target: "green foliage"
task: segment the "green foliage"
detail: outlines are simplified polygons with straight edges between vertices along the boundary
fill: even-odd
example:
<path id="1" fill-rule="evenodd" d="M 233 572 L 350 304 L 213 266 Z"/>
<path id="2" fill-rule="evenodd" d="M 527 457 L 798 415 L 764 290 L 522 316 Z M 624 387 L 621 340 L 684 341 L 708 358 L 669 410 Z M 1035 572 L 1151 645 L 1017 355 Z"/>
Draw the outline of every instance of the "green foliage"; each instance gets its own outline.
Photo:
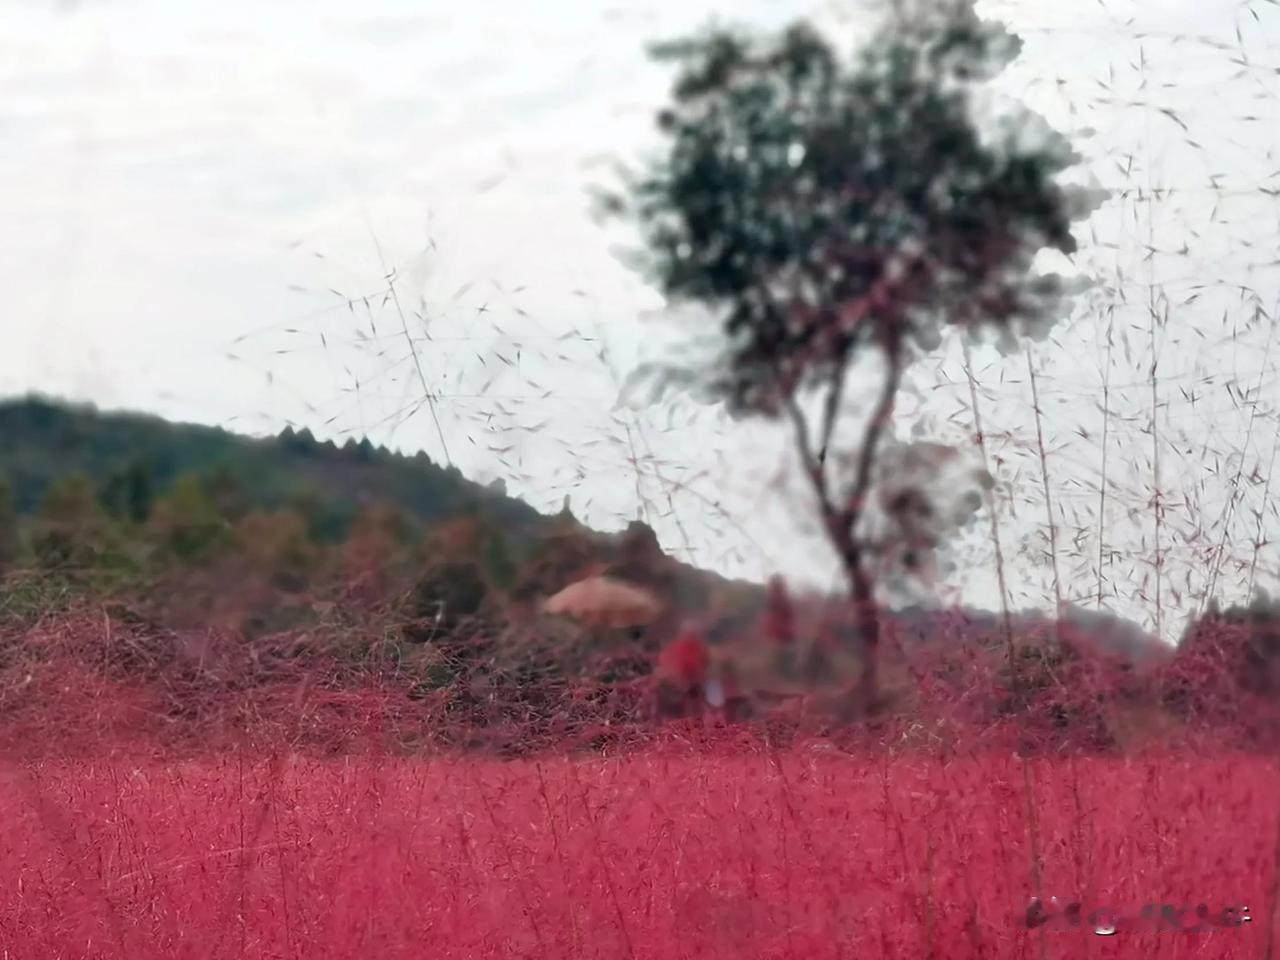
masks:
<path id="1" fill-rule="evenodd" d="M 202 474 L 205 490 L 220 515 L 233 522 L 247 514 L 253 505 L 252 493 L 241 475 L 233 466 L 222 465 Z"/>
<path id="2" fill-rule="evenodd" d="M 379 501 L 398 504 L 417 523 L 432 523 L 455 516 L 463 502 L 477 502 L 486 516 L 515 535 L 530 535 L 543 524 L 540 514 L 527 504 L 472 484 L 455 470 L 444 469 L 424 457 L 407 457 L 376 449 L 368 440 L 351 444 L 360 455 L 353 457 L 331 445 L 318 443 L 306 432 L 287 431 L 278 439 L 255 439 L 204 426 L 170 423 L 154 416 L 100 412 L 91 408 L 31 397 L 0 402 L 0 471 L 11 479 L 18 516 L 34 515 L 50 485 L 71 472 L 84 472 L 101 491 L 133 467 L 144 470 L 152 492 L 167 491 L 183 474 L 203 477 L 221 515 L 234 521 L 252 509 L 295 508 L 305 515 L 317 541 L 337 542 L 364 503 Z"/>
<path id="3" fill-rule="evenodd" d="M 625 193 L 606 197 L 605 210 L 637 220 L 646 243 L 638 259 L 670 297 L 710 305 L 723 316 L 728 348 L 710 387 L 739 411 L 777 414 L 796 391 L 837 377 L 852 356 L 869 347 L 897 356 L 911 347 L 935 348 L 943 325 L 994 325 L 1006 334 L 1047 329 L 1069 284 L 1058 276 L 1032 274 L 1031 261 L 1043 247 L 1073 253 L 1072 224 L 1096 197 L 1055 181 L 1077 158 L 1067 142 L 1031 114 L 1019 113 L 991 136 L 980 129 L 973 106 L 974 84 L 994 76 L 1018 51 L 1016 39 L 976 17 L 971 2 L 915 3 L 907 19 L 889 21 L 848 65 L 812 27 L 802 23 L 765 40 L 720 28 L 655 48 L 655 57 L 678 66 L 671 105 L 658 116 L 669 147 L 659 161 L 629 179 Z"/>
<path id="4" fill-rule="evenodd" d="M 288 590 L 302 590 L 318 558 L 318 549 L 311 537 L 306 520 L 295 510 L 282 509 L 273 511 L 253 511 L 240 520 L 236 526 L 236 534 L 240 550 L 254 568 L 267 573 L 280 588 Z"/>
<path id="5" fill-rule="evenodd" d="M 151 524 L 161 543 L 178 558 L 190 561 L 206 558 L 218 547 L 229 542 L 229 526 L 198 476 L 185 475 L 179 478 L 167 495 L 157 502 Z"/>
<path id="6" fill-rule="evenodd" d="M 95 525 L 101 522 L 103 515 L 92 484 L 88 476 L 80 472 L 75 472 L 61 479 L 47 490 L 40 511 L 40 517 L 46 521 L 65 524 Z"/>
<path id="7" fill-rule="evenodd" d="M 99 500 L 107 512 L 114 520 L 137 524 L 145 523 L 149 519 L 153 505 L 154 494 L 153 483 L 147 463 L 136 458 L 125 467 L 110 473 L 100 488 Z"/>
<path id="8" fill-rule="evenodd" d="M 77 597 L 83 594 L 84 585 L 61 571 L 29 570 L 10 573 L 0 579 L 0 626 L 25 626 L 61 612 L 68 608 Z"/>
<path id="9" fill-rule="evenodd" d="M 297 432 L 291 427 L 286 427 L 279 436 L 278 441 L 281 448 L 290 453 L 306 456 L 315 453 L 318 448 L 315 438 L 309 429 L 304 428 Z"/>
<path id="10" fill-rule="evenodd" d="M 345 539 L 352 521 L 358 513 L 358 508 L 354 503 L 341 502 L 326 498 L 317 491 L 305 490 L 287 500 L 288 507 L 305 521 L 308 537 L 319 543 L 335 544 Z"/>
<path id="11" fill-rule="evenodd" d="M 43 569 L 72 568 L 89 568 L 105 565 L 111 543 L 110 520 L 102 510 L 90 479 L 84 473 L 74 472 L 62 478 L 47 489 L 36 520 L 30 532 L 30 547 L 37 562 Z"/>
<path id="12" fill-rule="evenodd" d="M 14 502 L 12 486 L 6 477 L 0 474 L 0 577 L 17 559 L 19 548 L 19 540 L 18 521 Z"/>
<path id="13" fill-rule="evenodd" d="M 519 572 L 513 559 L 506 539 L 499 530 L 490 530 L 486 539 L 483 554 L 483 568 L 486 579 L 491 586 L 504 594 L 508 593 L 515 587 Z"/>

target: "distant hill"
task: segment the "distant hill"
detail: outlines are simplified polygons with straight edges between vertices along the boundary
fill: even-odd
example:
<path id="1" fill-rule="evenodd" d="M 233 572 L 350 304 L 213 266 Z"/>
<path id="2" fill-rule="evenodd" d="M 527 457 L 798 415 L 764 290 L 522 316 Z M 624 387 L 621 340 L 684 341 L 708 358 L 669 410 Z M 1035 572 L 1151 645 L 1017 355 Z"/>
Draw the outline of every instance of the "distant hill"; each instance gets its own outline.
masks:
<path id="1" fill-rule="evenodd" d="M 293 507 L 308 519 L 313 537 L 320 542 L 341 542 L 361 509 L 372 504 L 392 504 L 424 528 L 443 526 L 468 515 L 499 531 L 521 564 L 554 541 L 570 541 L 545 577 L 533 577 L 530 588 L 558 589 L 566 572 L 604 561 L 619 573 L 660 588 L 671 597 L 706 598 L 708 588 L 726 585 L 738 596 L 762 590 L 755 585 L 731 581 L 667 557 L 649 526 L 635 521 L 619 534 L 605 534 L 586 527 L 566 512 L 551 516 L 506 493 L 501 483 L 483 485 L 467 479 L 457 468 L 441 466 L 424 454 L 403 455 L 361 440 L 340 445 L 315 439 L 309 431 L 288 429 L 275 437 L 253 438 L 220 428 L 168 421 L 154 415 L 100 410 L 92 406 L 30 395 L 0 402 L 0 479 L 9 483 L 18 516 L 34 516 L 53 485 L 72 474 L 84 474 L 105 501 L 140 477 L 151 495 L 161 494 L 183 475 L 217 478 L 243 510 Z M 702 606 L 696 598 L 682 606 Z"/>
<path id="2" fill-rule="evenodd" d="M 1068 605 L 1057 626 L 1059 636 L 1077 641 L 1087 639 L 1099 652 L 1119 656 L 1137 663 L 1151 663 L 1167 659 L 1174 653 L 1172 648 L 1134 623 L 1106 612 Z M 902 641 L 908 647 L 935 644 L 941 636 L 957 639 L 982 637 L 1004 639 L 1004 617 L 998 612 L 968 608 L 948 610 L 908 608 L 894 614 Z M 1043 610 L 1011 611 L 1010 624 L 1015 638 L 1050 632 L 1054 622 Z"/>
<path id="3" fill-rule="evenodd" d="M 140 472 L 158 493 L 186 473 L 226 478 L 248 509 L 302 508 L 319 540 L 341 541 L 361 507 L 375 503 L 393 504 L 427 528 L 471 515 L 500 530 L 523 562 L 538 545 L 568 535 L 572 541 L 544 575 L 527 578 L 534 595 L 558 588 L 572 570 L 585 570 L 604 560 L 619 575 L 656 588 L 688 612 L 704 611 L 710 591 L 720 593 L 728 630 L 746 626 L 764 606 L 764 587 L 727 579 L 667 557 L 650 527 L 637 521 L 618 534 L 590 530 L 568 514 L 547 515 L 503 491 L 500 484 L 481 485 L 419 453 L 409 457 L 353 439 L 341 445 L 315 439 L 308 431 L 287 429 L 276 437 L 252 438 L 219 428 L 172 422 L 147 414 L 100 411 L 92 406 L 32 396 L 0 401 L 0 477 L 9 481 L 18 515 L 34 515 L 52 484 L 72 473 L 83 473 L 102 492 Z M 934 645 L 945 638 L 995 636 L 1004 630 L 1000 614 L 981 610 L 943 611 L 911 608 L 892 614 L 906 648 Z M 1138 660 L 1160 659 L 1170 650 L 1129 621 L 1074 608 L 1065 617 L 1077 635 L 1089 635 L 1101 648 Z M 1041 612 L 1014 613 L 1014 632 L 1020 636 L 1046 628 L 1048 622 Z M 824 601 L 813 595 L 803 602 L 816 614 Z"/>
<path id="4" fill-rule="evenodd" d="M 319 506 L 335 537 L 364 504 L 378 501 L 394 503 L 421 521 L 434 524 L 474 509 L 513 533 L 533 531 L 546 517 L 524 502 L 466 479 L 456 468 L 437 465 L 424 454 L 406 456 L 373 446 L 368 440 L 337 445 L 317 440 L 306 430 L 287 429 L 275 438 L 251 438 L 219 428 L 171 422 L 152 415 L 101 411 L 91 406 L 34 397 L 0 401 L 0 472 L 12 485 L 16 511 L 21 515 L 35 512 L 53 481 L 79 471 L 102 489 L 140 466 L 157 489 L 165 489 L 184 473 L 219 474 L 235 480 L 252 508 L 272 508 L 306 501 Z"/>

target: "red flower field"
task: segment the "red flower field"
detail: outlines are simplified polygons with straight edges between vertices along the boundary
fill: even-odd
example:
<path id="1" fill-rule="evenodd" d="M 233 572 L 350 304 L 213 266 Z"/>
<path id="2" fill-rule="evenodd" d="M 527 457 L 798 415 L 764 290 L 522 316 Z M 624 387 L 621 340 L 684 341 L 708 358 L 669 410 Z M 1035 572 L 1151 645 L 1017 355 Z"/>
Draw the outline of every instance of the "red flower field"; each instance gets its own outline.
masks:
<path id="1" fill-rule="evenodd" d="M 0 956 L 19 958 L 414 957 L 647 958 L 744 957 L 1262 957 L 1270 953 L 1280 777 L 1273 762 L 1242 755 L 1153 754 L 1125 760 L 1062 758 L 1028 761 L 993 752 L 946 760 L 922 753 L 855 755 L 812 743 L 779 750 L 718 738 L 697 746 L 673 739 L 619 758 L 524 760 L 264 757 L 231 753 L 181 761 L 130 757 L 16 762 L 4 767 L 0 803 Z M 1042 895 L 1135 913 L 1144 903 L 1206 904 L 1215 918 L 1227 906 L 1249 907 L 1251 923 L 1195 933 L 1135 929 L 1104 936 L 1051 924 L 1028 932 L 1025 917 L 1035 882 L 1027 819 L 1027 782 L 1033 798 Z"/>

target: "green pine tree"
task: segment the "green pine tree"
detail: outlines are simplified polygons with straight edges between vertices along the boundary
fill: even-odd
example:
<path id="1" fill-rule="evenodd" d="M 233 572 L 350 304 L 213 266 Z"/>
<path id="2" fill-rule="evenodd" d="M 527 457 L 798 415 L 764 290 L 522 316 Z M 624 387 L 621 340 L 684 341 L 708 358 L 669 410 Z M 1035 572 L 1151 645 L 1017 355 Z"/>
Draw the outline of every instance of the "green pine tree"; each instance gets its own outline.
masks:
<path id="1" fill-rule="evenodd" d="M 0 577 L 7 571 L 17 558 L 19 546 L 18 520 L 12 486 L 7 477 L 0 476 Z"/>
<path id="2" fill-rule="evenodd" d="M 227 541 L 230 527 L 199 477 L 193 474 L 183 474 L 174 484 L 166 496 L 157 503 L 152 516 L 152 525 L 166 548 L 181 559 L 193 560 L 205 557 L 219 544 Z"/>

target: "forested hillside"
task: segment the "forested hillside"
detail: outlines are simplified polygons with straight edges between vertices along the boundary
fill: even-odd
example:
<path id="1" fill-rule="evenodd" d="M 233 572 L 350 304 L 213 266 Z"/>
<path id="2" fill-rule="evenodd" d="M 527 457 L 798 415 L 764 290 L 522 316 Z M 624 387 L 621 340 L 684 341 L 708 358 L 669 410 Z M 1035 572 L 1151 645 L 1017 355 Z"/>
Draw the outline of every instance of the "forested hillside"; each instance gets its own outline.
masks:
<path id="1" fill-rule="evenodd" d="M 32 397 L 0 402 L 0 475 L 8 479 L 18 514 L 36 513 L 51 486 L 78 472 L 88 478 L 112 511 L 142 519 L 152 499 L 184 475 L 201 475 L 247 508 L 297 507 L 307 513 L 314 533 L 328 539 L 340 538 L 363 504 L 392 501 L 420 521 L 432 523 L 475 509 L 513 534 L 531 531 L 542 519 L 536 510 L 521 501 L 467 480 L 456 468 L 439 466 L 422 453 L 408 457 L 372 445 L 366 438 L 341 445 L 316 440 L 309 431 L 287 429 L 275 438 L 256 439 L 201 425 L 171 423 L 153 415 L 101 412 L 91 407 Z"/>

